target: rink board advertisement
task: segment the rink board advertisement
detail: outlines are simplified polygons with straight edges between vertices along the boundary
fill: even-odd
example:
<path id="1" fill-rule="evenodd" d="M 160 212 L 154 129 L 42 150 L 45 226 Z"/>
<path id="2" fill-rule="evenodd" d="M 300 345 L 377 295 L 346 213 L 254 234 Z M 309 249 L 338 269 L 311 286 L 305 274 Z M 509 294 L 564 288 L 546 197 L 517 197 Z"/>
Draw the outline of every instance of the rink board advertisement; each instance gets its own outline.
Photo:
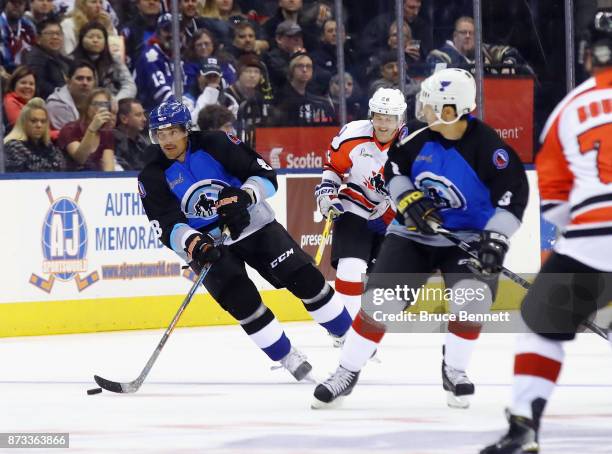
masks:
<path id="1" fill-rule="evenodd" d="M 134 177 L 126 178 L 89 178 L 0 180 L 0 192 L 3 196 L 5 213 L 12 213 L 6 218 L 19 221 L 4 223 L 0 242 L 4 258 L 0 280 L 2 291 L 0 295 L 0 336 L 40 333 L 38 331 L 63 332 L 166 326 L 192 284 L 193 273 L 181 268 L 185 264 L 177 255 L 162 245 L 144 213 Z M 217 324 L 231 321 L 203 291 L 184 315 L 185 324 Z M 301 305 L 284 291 L 273 290 L 269 284 L 257 275 L 252 273 L 255 283 L 272 305 L 276 299 L 288 301 L 280 310 L 289 319 L 305 319 L 306 314 Z M 284 196 L 279 194 L 271 201 L 276 211 L 282 211 Z"/>
<path id="2" fill-rule="evenodd" d="M 159 242 L 143 211 L 134 177 L 107 178 L 70 176 L 66 178 L 0 180 L 0 192 L 3 196 L 5 218 L 0 243 L 4 258 L 0 275 L 0 337 L 8 336 L 166 327 L 192 284 L 193 274 L 182 269 L 183 261 Z M 313 192 L 319 176 L 301 175 L 278 175 L 279 191 L 270 201 L 278 219 L 307 252 L 314 255 L 323 229 L 322 219 L 315 206 Z M 536 191 L 532 191 L 524 225 L 514 238 L 507 265 L 519 272 L 536 272 L 539 266 L 539 214 Z M 301 303 L 285 290 L 277 290 L 250 269 L 249 274 L 263 294 L 264 300 L 281 320 L 305 320 L 309 318 Z M 182 327 L 233 323 L 230 317 L 203 291 L 198 293 L 181 320 Z M 326 248 L 322 269 L 330 281 L 335 274 L 329 265 L 332 235 Z M 534 188 L 535 174 L 529 171 L 530 182 Z"/>

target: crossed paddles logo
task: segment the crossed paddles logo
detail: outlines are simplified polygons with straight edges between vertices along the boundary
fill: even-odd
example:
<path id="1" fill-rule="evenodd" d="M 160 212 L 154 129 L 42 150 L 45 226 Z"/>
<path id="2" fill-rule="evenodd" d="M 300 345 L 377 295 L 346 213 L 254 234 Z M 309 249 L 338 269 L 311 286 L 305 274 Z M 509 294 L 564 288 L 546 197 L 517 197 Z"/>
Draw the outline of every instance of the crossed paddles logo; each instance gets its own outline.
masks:
<path id="1" fill-rule="evenodd" d="M 63 281 L 75 280 L 78 290 L 82 291 L 100 279 L 97 270 L 81 277 L 80 273 L 86 272 L 87 268 L 86 254 L 87 250 L 87 229 L 84 217 L 78 205 L 78 200 L 82 190 L 79 185 L 74 199 L 67 197 L 54 198 L 48 185 L 46 192 L 51 205 L 44 219 L 41 239 L 43 254 L 42 272 L 49 275 L 48 280 L 35 274 L 31 275 L 29 282 L 44 291 L 50 293 L 56 279 Z"/>

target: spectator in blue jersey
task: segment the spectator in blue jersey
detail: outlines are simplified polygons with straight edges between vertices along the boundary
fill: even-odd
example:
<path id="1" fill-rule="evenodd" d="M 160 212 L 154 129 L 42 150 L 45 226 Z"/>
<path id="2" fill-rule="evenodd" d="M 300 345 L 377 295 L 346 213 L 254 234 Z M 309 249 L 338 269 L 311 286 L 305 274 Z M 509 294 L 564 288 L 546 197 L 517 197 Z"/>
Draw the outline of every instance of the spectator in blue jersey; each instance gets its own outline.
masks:
<path id="1" fill-rule="evenodd" d="M 159 17 L 155 35 L 149 39 L 148 43 L 144 48 L 137 62 L 135 69 L 135 79 L 138 90 L 138 97 L 146 111 L 154 106 L 169 99 L 173 94 L 174 74 L 173 76 L 172 41 L 171 23 L 172 19 L 171 14 L 164 14 Z"/>
<path id="2" fill-rule="evenodd" d="M 63 44 L 63 32 L 58 19 L 53 18 L 40 23 L 38 27 L 38 38 L 37 43 L 25 56 L 25 63 L 31 68 L 35 75 L 37 80 L 37 95 L 45 99 L 57 88 L 61 87 L 65 84 L 71 60 L 62 54 Z"/>
<path id="3" fill-rule="evenodd" d="M 44 101 L 40 98 L 32 98 L 21 111 L 14 128 L 4 139 L 5 164 L 7 172 L 44 172 L 65 170 L 65 160 L 63 154 L 51 141 L 49 120 Z"/>
<path id="4" fill-rule="evenodd" d="M 36 29 L 34 24 L 28 19 L 24 17 L 27 1 L 25 0 L 6 0 L 4 10 L 0 16 L 0 48 L 2 63 L 5 69 L 9 74 L 17 65 L 22 64 L 23 53 L 34 45 L 36 40 Z"/>
<path id="5" fill-rule="evenodd" d="M 198 82 L 202 66 L 208 58 L 216 58 L 221 68 L 222 84 L 224 88 L 230 85 L 236 80 L 236 68 L 232 62 L 232 58 L 224 52 L 218 48 L 217 43 L 212 33 L 206 29 L 200 29 L 193 33 L 193 36 L 187 40 L 187 46 L 183 53 L 184 61 L 184 70 L 186 78 L 186 87 L 185 91 L 195 99 L 200 95 L 203 89 Z"/>
<path id="6" fill-rule="evenodd" d="M 97 22 L 89 22 L 82 27 L 80 32 L 78 44 L 71 56 L 76 60 L 81 60 L 90 62 L 96 69 L 96 77 L 98 82 L 98 86 L 109 89 L 115 99 L 120 100 L 124 98 L 132 97 L 136 96 L 137 90 L 136 85 L 126 65 L 122 62 L 112 56 L 109 49 L 108 36 L 106 29 L 103 25 Z"/>
<path id="7" fill-rule="evenodd" d="M 137 10 L 137 14 L 125 23 L 121 33 L 124 39 L 128 66 L 132 69 L 135 65 L 148 41 L 155 33 L 157 21 L 161 11 L 161 4 L 159 0 L 137 0 L 136 4 Z"/>

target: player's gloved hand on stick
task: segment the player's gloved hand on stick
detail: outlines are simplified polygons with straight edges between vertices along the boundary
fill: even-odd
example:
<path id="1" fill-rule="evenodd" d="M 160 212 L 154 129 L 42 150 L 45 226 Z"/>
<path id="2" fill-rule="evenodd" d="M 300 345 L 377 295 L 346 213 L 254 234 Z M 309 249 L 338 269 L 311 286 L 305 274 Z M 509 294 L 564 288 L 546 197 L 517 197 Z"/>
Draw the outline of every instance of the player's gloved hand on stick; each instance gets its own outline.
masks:
<path id="1" fill-rule="evenodd" d="M 478 256 L 483 275 L 496 274 L 500 272 L 503 264 L 504 259 L 509 247 L 509 243 L 508 239 L 505 235 L 491 231 L 483 231 L 481 237 L 478 247 Z"/>
<path id="2" fill-rule="evenodd" d="M 320 184 L 316 186 L 315 195 L 319 209 L 323 217 L 326 218 L 329 216 L 336 218 L 345 212 L 341 201 L 338 197 L 338 188 L 337 184 L 331 181 L 324 180 Z"/>
<path id="3" fill-rule="evenodd" d="M 240 188 L 230 187 L 226 187 L 220 191 L 216 207 L 221 225 L 228 228 L 232 240 L 236 240 L 247 226 L 250 224 L 250 215 L 247 209 L 253 201 L 248 192 Z"/>
<path id="4" fill-rule="evenodd" d="M 187 252 L 189 258 L 191 259 L 190 264 L 194 271 L 199 274 L 205 265 L 216 262 L 221 256 L 221 252 L 219 248 L 214 245 L 214 240 L 210 235 L 204 234 L 194 234 L 187 239 L 185 251 Z"/>
<path id="5" fill-rule="evenodd" d="M 367 224 L 368 229 L 378 234 L 383 235 L 385 234 L 388 226 L 393 220 L 396 214 L 391 205 L 389 200 L 386 199 L 379 203 L 369 217 Z"/>
<path id="6" fill-rule="evenodd" d="M 408 227 L 415 227 L 417 231 L 428 235 L 432 235 L 436 234 L 436 228 L 443 222 L 432 199 L 426 196 L 422 191 L 415 190 L 411 190 L 403 193 L 398 199 L 397 204 L 397 208 L 404 219 L 404 224 Z"/>

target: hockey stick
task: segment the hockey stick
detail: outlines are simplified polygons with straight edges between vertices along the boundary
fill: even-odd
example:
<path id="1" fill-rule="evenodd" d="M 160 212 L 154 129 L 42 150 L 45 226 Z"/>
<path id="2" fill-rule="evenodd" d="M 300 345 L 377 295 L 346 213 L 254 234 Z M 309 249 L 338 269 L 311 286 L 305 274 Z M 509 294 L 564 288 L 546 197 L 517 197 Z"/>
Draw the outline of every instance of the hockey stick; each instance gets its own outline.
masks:
<path id="1" fill-rule="evenodd" d="M 105 390 L 117 393 L 136 393 L 139 389 L 149 373 L 170 336 L 177 324 L 181 316 L 191 301 L 196 291 L 205 278 L 211 268 L 212 264 L 207 264 L 202 270 L 187 294 L 169 326 L 166 330 L 159 343 L 140 374 L 134 381 L 124 383 L 112 381 L 94 374 L 94 379 L 99 386 Z M 225 243 L 226 234 L 224 233 L 221 238 L 220 244 Z"/>
<path id="2" fill-rule="evenodd" d="M 321 262 L 326 245 L 328 236 L 329 236 L 333 222 L 333 218 L 331 215 L 331 209 L 328 214 L 327 218 L 321 238 L 321 241 L 318 247 L 315 257 L 315 266 L 319 266 Z"/>
<path id="3" fill-rule="evenodd" d="M 445 229 L 438 227 L 436 231 L 452 242 L 462 250 L 475 259 L 479 260 L 477 254 L 471 246 L 466 242 L 457 237 L 451 232 Z M 503 266 L 501 268 L 501 273 L 522 287 L 527 290 L 531 287 L 531 283 L 521 277 Z M 606 340 L 608 340 L 608 335 L 606 331 L 589 320 L 582 321 L 582 323 L 585 327 Z"/>

